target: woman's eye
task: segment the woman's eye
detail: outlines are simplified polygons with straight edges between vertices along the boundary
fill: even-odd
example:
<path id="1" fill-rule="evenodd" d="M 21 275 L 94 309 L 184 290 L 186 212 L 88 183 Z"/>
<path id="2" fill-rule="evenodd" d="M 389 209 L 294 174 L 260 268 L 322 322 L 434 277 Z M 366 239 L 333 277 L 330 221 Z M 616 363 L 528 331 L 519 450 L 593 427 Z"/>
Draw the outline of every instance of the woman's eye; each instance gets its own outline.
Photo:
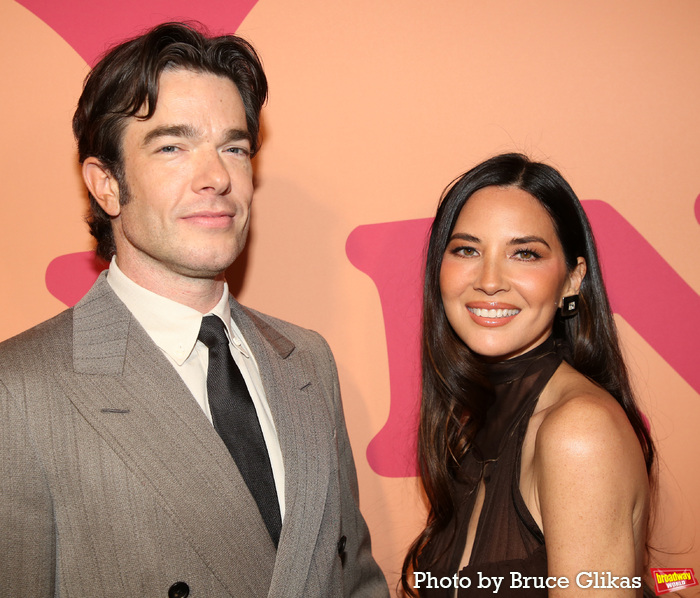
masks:
<path id="1" fill-rule="evenodd" d="M 515 254 L 515 256 L 522 260 L 526 261 L 530 261 L 535 260 L 541 257 L 538 253 L 532 250 L 527 249 L 518 250 Z"/>
<path id="2" fill-rule="evenodd" d="M 459 246 L 452 249 L 451 253 L 462 256 L 467 257 L 472 257 L 478 255 L 477 251 L 474 247 L 466 246 Z"/>

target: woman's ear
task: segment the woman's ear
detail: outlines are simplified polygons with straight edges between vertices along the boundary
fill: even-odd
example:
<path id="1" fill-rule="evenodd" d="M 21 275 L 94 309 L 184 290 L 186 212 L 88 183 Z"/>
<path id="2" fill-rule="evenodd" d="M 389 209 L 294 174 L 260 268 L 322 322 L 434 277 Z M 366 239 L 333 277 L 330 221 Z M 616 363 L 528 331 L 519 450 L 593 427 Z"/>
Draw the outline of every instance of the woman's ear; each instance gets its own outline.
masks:
<path id="1" fill-rule="evenodd" d="M 82 173 L 83 179 L 89 191 L 97 202 L 108 215 L 114 217 L 119 216 L 121 209 L 121 205 L 119 199 L 119 185 L 116 179 L 97 157 L 87 157 L 82 164 Z"/>
<path id="2" fill-rule="evenodd" d="M 564 294 L 564 296 L 570 296 L 579 294 L 580 287 L 587 271 L 586 259 L 580 256 L 577 259 L 577 263 L 573 270 L 569 274 L 568 284 Z"/>

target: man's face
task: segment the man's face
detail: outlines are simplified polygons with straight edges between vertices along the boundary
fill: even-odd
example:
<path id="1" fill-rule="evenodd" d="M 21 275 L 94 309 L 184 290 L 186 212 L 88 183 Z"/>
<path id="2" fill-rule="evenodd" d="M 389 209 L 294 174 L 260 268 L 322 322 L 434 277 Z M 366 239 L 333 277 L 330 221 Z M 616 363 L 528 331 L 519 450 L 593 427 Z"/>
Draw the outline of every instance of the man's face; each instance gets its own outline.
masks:
<path id="1" fill-rule="evenodd" d="M 149 281 L 158 280 L 160 284 L 176 284 L 186 278 L 213 278 L 222 273 L 236 258 L 244 248 L 249 226 L 249 213 L 253 192 L 250 144 L 244 107 L 239 92 L 230 80 L 215 75 L 180 69 L 165 72 L 160 76 L 158 102 L 153 116 L 147 120 L 130 118 L 124 130 L 122 142 L 124 181 L 121 186 L 122 204 L 107 210 L 111 214 L 119 267 L 133 280 L 149 287 Z"/>

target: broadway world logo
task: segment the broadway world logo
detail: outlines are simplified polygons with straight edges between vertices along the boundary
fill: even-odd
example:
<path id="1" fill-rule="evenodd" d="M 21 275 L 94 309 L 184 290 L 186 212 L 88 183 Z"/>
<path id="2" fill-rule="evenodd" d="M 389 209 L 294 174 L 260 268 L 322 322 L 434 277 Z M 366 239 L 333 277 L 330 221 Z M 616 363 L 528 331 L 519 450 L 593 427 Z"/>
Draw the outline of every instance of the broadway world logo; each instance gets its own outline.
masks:
<path id="1" fill-rule="evenodd" d="M 697 586 L 698 582 L 695 576 L 692 568 L 677 568 L 673 569 L 661 568 L 652 568 L 651 573 L 655 583 L 655 594 L 660 595 L 685 589 L 693 586 Z"/>

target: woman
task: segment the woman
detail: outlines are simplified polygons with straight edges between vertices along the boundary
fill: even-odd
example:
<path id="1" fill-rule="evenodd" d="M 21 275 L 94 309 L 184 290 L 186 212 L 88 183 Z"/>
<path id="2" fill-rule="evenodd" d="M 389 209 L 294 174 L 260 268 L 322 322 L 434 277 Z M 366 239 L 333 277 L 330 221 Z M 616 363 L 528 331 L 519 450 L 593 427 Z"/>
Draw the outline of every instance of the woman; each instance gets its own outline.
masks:
<path id="1" fill-rule="evenodd" d="M 408 595 L 433 596 L 564 596 L 593 595 L 597 598 L 641 595 L 649 504 L 649 478 L 654 456 L 653 443 L 635 405 L 604 286 L 589 222 L 572 189 L 555 169 L 517 154 L 506 154 L 480 164 L 455 181 L 442 197 L 431 232 L 425 274 L 422 359 L 423 384 L 419 434 L 419 457 L 422 481 L 431 507 L 427 525 L 411 547 L 404 562 L 402 584 Z"/>

